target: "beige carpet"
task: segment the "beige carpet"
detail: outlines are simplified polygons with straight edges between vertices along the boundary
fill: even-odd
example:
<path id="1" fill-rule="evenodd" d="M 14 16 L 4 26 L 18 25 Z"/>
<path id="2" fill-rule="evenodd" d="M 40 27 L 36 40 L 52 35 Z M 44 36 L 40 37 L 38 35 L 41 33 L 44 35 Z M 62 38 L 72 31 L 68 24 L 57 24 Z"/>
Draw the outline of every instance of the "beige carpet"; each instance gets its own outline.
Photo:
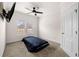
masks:
<path id="1" fill-rule="evenodd" d="M 7 43 L 6 49 L 5 49 L 3 57 L 68 57 L 68 56 L 60 47 L 55 44 L 57 43 L 52 43 L 47 47 L 40 51 L 36 53 L 32 53 L 28 52 L 28 51 L 23 42 L 19 41 L 20 42 L 16 42 L 8 44 Z"/>

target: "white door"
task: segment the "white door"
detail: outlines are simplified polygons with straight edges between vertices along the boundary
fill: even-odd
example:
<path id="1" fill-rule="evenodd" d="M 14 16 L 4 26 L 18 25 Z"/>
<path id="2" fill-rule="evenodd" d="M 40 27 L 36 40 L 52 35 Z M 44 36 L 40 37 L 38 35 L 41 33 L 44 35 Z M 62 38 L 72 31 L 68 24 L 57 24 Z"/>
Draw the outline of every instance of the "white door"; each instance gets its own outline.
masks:
<path id="1" fill-rule="evenodd" d="M 64 20 L 63 24 L 64 22 L 63 29 L 63 38 L 62 42 L 63 44 L 63 48 L 68 55 L 71 56 L 77 56 L 78 49 L 78 45 L 77 41 L 78 43 L 77 38 L 77 4 L 74 5 L 70 7 L 70 8 L 65 11 L 64 19 L 62 20 Z"/>
<path id="2" fill-rule="evenodd" d="M 78 4 L 75 4 L 73 7 L 73 15 L 72 13 L 73 17 L 73 54 L 74 56 L 78 56 Z"/>
<path id="3" fill-rule="evenodd" d="M 4 55 L 3 54 L 5 48 L 6 40 L 5 41 L 6 37 L 6 30 L 5 32 L 6 27 L 6 23 L 5 19 L 3 20 L 0 16 L 0 57 Z M 1 13 L 1 9 L 3 8 L 2 2 L 0 2 L 0 11 Z"/>

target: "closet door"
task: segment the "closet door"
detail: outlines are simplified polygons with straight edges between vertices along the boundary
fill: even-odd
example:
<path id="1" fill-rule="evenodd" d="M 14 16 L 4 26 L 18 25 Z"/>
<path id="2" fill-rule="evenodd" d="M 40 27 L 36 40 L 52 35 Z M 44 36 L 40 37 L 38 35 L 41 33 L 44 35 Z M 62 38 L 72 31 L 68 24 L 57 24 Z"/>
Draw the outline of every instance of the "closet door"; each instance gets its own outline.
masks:
<path id="1" fill-rule="evenodd" d="M 64 16 L 64 28 L 63 41 L 63 47 L 67 54 L 71 56 L 72 55 L 72 51 L 73 41 L 73 37 L 72 32 L 73 34 L 72 27 L 73 29 L 72 24 L 73 26 L 72 21 L 72 15 L 71 11 L 66 11 L 65 15 Z"/>
<path id="2" fill-rule="evenodd" d="M 63 47 L 63 48 L 68 55 L 71 56 L 77 56 L 78 49 L 78 45 L 77 41 L 78 43 L 77 38 L 77 4 L 74 4 L 74 5 L 68 8 L 65 12 L 64 19 L 63 18 L 64 22 L 62 23 L 64 23 L 63 36 L 63 41 L 62 39 Z"/>

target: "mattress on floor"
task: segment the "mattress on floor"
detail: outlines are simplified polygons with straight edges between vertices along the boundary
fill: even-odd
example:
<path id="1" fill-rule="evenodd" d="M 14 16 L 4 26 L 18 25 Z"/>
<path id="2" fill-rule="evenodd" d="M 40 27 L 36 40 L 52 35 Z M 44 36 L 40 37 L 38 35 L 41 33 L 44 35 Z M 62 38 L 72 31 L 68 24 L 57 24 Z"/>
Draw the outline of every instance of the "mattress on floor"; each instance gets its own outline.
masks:
<path id="1" fill-rule="evenodd" d="M 28 50 L 28 51 L 33 52 L 37 52 L 41 50 L 50 44 L 46 41 L 40 38 L 32 36 L 27 36 L 29 37 L 24 37 L 22 41 L 23 41 Z"/>

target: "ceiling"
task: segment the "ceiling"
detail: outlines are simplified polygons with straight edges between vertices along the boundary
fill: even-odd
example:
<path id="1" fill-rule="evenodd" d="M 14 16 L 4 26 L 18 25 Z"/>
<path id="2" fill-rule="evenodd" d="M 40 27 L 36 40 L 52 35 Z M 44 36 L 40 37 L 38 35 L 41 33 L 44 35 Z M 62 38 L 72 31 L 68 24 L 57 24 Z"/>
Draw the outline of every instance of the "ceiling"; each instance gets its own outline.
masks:
<path id="1" fill-rule="evenodd" d="M 26 13 L 29 12 L 29 11 L 24 8 L 27 8 L 32 9 L 32 7 L 40 7 L 41 5 L 41 3 L 39 2 L 16 2 L 16 5 L 15 10 L 18 11 Z M 4 2 L 3 5 L 4 3 L 4 8 L 7 10 L 9 10 L 11 7 L 13 3 L 14 2 Z"/>
<path id="2" fill-rule="evenodd" d="M 30 11 L 25 8 L 28 8 L 32 10 L 33 7 L 39 7 L 39 10 L 37 10 L 45 13 L 47 13 L 47 11 L 50 12 L 49 8 L 50 10 L 53 5 L 53 7 L 60 4 L 58 3 L 60 2 L 16 2 L 16 5 L 15 10 L 23 13 L 29 13 Z M 13 4 L 13 2 L 4 2 L 3 5 L 4 3 L 4 8 L 7 10 L 9 10 Z M 50 6 L 51 6 L 51 7 L 50 8 Z M 32 13 L 32 15 L 33 15 L 33 14 Z M 40 15 L 40 14 L 39 13 L 39 15 Z"/>

